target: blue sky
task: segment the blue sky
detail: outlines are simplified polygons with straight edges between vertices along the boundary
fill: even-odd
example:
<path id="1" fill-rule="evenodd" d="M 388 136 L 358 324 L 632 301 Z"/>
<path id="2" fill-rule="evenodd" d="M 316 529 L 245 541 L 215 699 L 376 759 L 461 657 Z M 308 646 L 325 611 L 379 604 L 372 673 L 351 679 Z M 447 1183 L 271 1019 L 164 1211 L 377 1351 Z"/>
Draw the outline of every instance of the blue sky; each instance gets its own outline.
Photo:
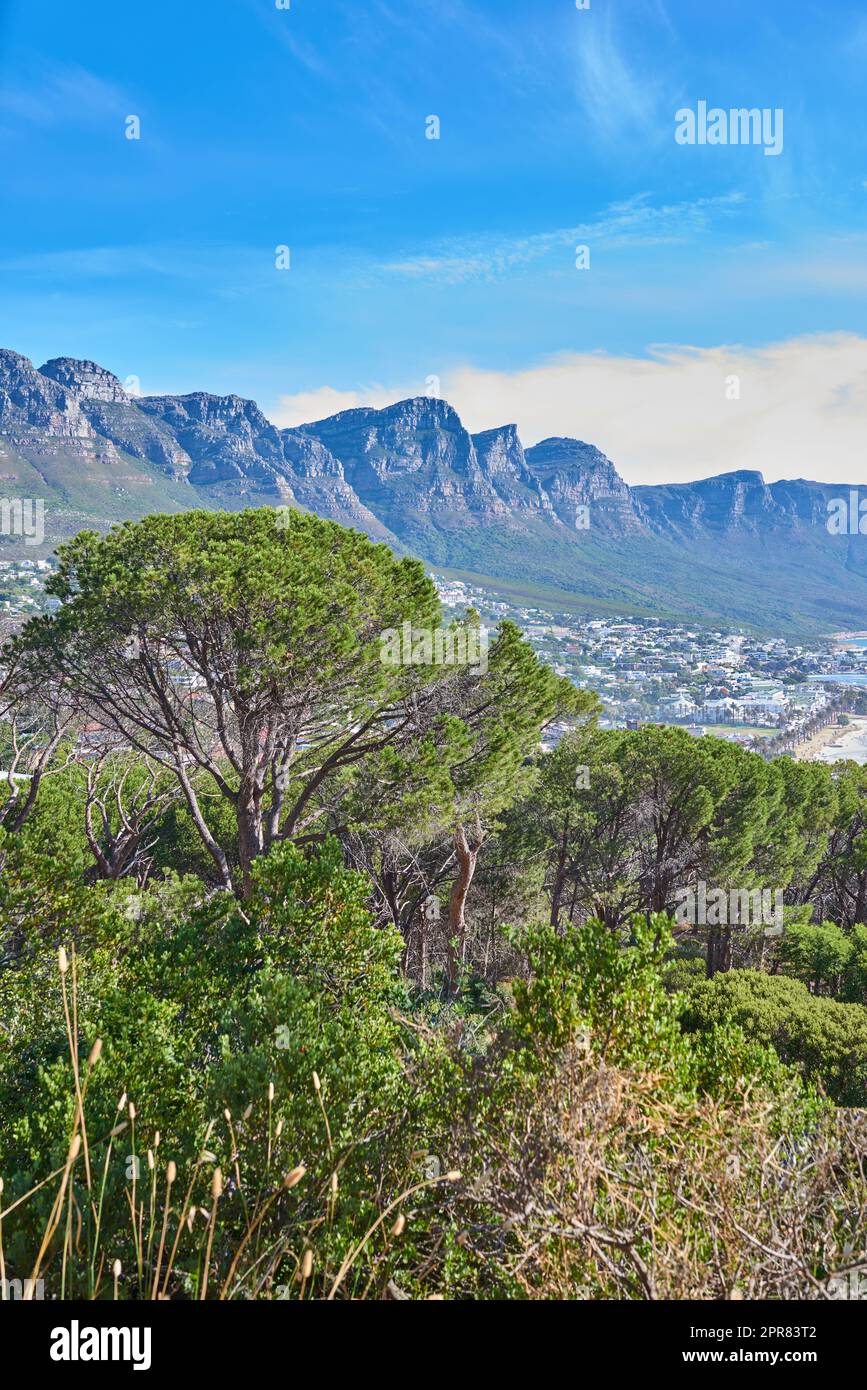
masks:
<path id="1" fill-rule="evenodd" d="M 0 0 L 0 135 L 3 152 L 0 341 L 39 361 L 61 354 L 92 358 L 150 391 L 238 391 L 288 423 L 299 408 L 423 392 L 431 374 L 465 386 L 475 372 L 492 381 L 597 354 L 622 362 L 658 360 L 660 344 L 698 352 L 734 347 L 748 353 L 815 335 L 861 334 L 867 306 L 867 123 L 864 119 L 867 11 L 832 0 L 731 0 L 715 6 L 688 0 L 593 0 L 585 11 L 569 0 L 293 0 L 286 11 L 270 0 L 86 0 Z M 756 147 L 683 147 L 674 141 L 675 111 L 704 99 L 711 105 L 783 108 L 785 148 L 777 158 Z M 494 393 L 473 424 L 494 424 L 501 397 Z M 291 270 L 275 269 L 276 246 L 291 247 Z M 591 246 L 590 270 L 574 267 L 578 243 Z M 425 139 L 426 117 L 440 117 L 440 140 Z M 141 119 L 141 139 L 124 136 L 129 115 Z"/>

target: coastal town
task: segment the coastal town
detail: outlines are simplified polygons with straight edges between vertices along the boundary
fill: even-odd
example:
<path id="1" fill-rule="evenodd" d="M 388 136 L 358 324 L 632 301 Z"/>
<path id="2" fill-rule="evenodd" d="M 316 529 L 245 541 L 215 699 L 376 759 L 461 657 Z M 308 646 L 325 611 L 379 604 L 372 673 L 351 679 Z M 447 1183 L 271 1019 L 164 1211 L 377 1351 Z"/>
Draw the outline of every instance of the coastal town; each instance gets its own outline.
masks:
<path id="1" fill-rule="evenodd" d="M 580 687 L 596 690 L 603 705 L 602 727 L 635 729 L 648 722 L 684 726 L 692 735 L 714 734 L 771 756 L 787 751 L 799 759 L 815 757 L 830 761 L 846 757 L 867 761 L 867 633 L 840 633 L 800 644 L 781 637 L 760 637 L 745 632 L 688 628 L 633 616 L 587 617 L 514 601 L 477 584 L 432 573 L 446 618 L 454 618 L 472 607 L 491 630 L 507 618 L 519 626 L 541 659 Z M 28 618 L 56 607 L 58 601 L 45 593 L 45 583 L 55 565 L 46 559 L 0 560 L 0 634 L 11 631 Z M 563 731 L 555 727 L 546 736 L 552 744 Z"/>
<path id="2" fill-rule="evenodd" d="M 0 559 L 0 616 L 8 622 L 17 622 L 45 611 L 49 611 L 55 602 L 45 594 L 44 586 L 54 567 L 51 561 L 43 559 L 20 558 L 20 554 L 15 559 Z"/>
<path id="3" fill-rule="evenodd" d="M 721 630 L 708 631 L 626 616 L 588 618 L 509 601 L 478 585 L 433 574 L 445 613 L 454 617 L 472 606 L 491 627 L 508 618 L 520 626 L 540 658 L 580 687 L 596 690 L 604 706 L 603 727 L 636 728 L 645 723 L 681 725 L 694 735 L 711 734 L 732 740 L 770 756 L 787 751 L 798 757 L 860 757 L 854 739 L 867 733 L 867 634 L 840 634 L 804 643 Z"/>

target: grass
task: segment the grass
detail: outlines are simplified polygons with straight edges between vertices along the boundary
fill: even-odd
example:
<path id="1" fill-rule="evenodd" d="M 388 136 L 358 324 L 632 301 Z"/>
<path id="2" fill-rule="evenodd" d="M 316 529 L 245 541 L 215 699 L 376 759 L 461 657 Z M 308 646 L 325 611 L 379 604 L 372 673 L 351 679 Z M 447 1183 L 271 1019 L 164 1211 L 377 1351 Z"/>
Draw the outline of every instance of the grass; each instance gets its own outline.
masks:
<path id="1" fill-rule="evenodd" d="M 74 1087 L 74 1117 L 65 1162 L 7 1206 L 3 1205 L 4 1184 L 0 1178 L 0 1301 L 8 1297 L 4 1232 L 41 1191 L 54 1191 L 49 1212 L 28 1272 L 20 1271 L 25 1300 L 32 1300 L 49 1265 L 59 1277 L 59 1299 L 117 1300 L 318 1298 L 332 1301 L 345 1294 L 348 1277 L 366 1256 L 364 1298 L 381 1287 L 376 1274 L 407 1227 L 406 1206 L 423 1190 L 460 1181 L 459 1171 L 408 1182 L 384 1203 L 373 1221 L 362 1223 L 336 1269 L 326 1256 L 317 1263 L 316 1241 L 334 1226 L 342 1162 L 335 1152 L 320 1078 L 315 1071 L 310 1076 L 322 1116 L 331 1167 L 315 1192 L 304 1192 L 311 1179 L 303 1162 L 285 1169 L 275 1157 L 283 1121 L 273 1122 L 274 1084 L 270 1082 L 259 1106 L 251 1104 L 237 1120 L 228 1109 L 206 1126 L 197 1158 L 183 1167 L 162 1155 L 162 1135 L 136 1135 L 136 1104 L 124 1093 L 118 1101 L 116 1124 L 105 1134 L 90 1136 L 87 1124 L 87 1093 L 102 1052 L 102 1040 L 95 1040 L 82 1073 L 79 1061 L 76 959 L 60 947 L 58 967 Z M 128 1240 L 135 1255 L 127 1270 L 104 1236 L 108 1176 L 115 1145 L 123 1135 L 135 1158 L 125 1192 Z M 244 1176 L 244 1142 L 258 1149 L 263 1140 L 267 1156 L 263 1170 L 250 1185 Z M 225 1176 L 209 1146 L 221 1121 L 228 1135 L 230 1158 Z M 301 1220 L 284 1208 L 290 1194 L 303 1195 L 312 1213 Z M 233 1217 L 223 1235 L 219 1218 L 228 1203 Z M 370 1258 L 371 1243 L 387 1229 L 379 1254 Z"/>

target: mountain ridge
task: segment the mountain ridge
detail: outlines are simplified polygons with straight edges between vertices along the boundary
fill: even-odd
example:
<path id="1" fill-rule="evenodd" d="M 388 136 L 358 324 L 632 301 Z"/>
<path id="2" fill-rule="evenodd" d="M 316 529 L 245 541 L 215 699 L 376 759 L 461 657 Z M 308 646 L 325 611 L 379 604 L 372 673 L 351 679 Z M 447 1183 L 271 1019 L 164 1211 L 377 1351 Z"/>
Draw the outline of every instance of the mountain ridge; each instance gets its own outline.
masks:
<path id="1" fill-rule="evenodd" d="M 830 536 L 825 525 L 829 498 L 848 495 L 850 486 L 795 479 L 766 483 L 759 470 L 739 469 L 686 483 L 627 484 L 605 453 L 584 440 L 554 435 L 525 448 L 514 422 L 471 434 L 447 400 L 414 396 L 382 408 L 356 407 L 293 428 L 275 426 L 252 399 L 201 391 L 147 396 L 130 395 L 116 376 L 92 360 L 54 357 L 39 367 L 11 349 L 0 349 L 0 494 L 45 497 L 49 546 L 86 524 L 103 528 L 120 519 L 188 507 L 297 506 L 359 529 L 399 551 L 417 554 L 430 565 L 558 590 L 594 607 L 787 630 L 860 625 L 867 621 L 867 547 L 862 536 Z M 21 538 L 0 535 L 0 555 Z"/>

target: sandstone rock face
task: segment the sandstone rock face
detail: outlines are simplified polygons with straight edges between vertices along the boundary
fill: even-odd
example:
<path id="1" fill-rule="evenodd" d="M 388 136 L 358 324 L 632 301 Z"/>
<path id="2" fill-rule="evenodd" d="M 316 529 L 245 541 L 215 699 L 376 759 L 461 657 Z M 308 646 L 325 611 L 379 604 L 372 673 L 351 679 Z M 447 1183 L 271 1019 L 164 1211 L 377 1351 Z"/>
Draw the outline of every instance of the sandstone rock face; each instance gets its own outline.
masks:
<path id="1" fill-rule="evenodd" d="M 306 508 L 401 548 L 397 536 L 363 504 L 345 478 L 342 466 L 318 440 L 297 431 L 277 429 L 253 402 L 234 395 L 220 396 L 199 392 L 184 396 L 135 397 L 127 394 L 117 377 L 93 362 L 65 357 L 52 359 L 37 371 L 29 360 L 11 351 L 0 352 L 0 435 L 29 461 L 55 459 L 52 469 L 66 480 L 72 472 L 85 488 L 95 482 L 117 493 L 124 492 L 124 460 L 146 460 L 172 481 L 189 485 L 191 507 L 205 502 L 220 506 L 291 504 Z M 160 500 L 154 497 L 153 510 L 160 510 Z"/>
<path id="2" fill-rule="evenodd" d="M 490 482 L 499 497 L 510 510 L 542 514 L 552 521 L 557 517 L 553 506 L 539 479 L 529 467 L 515 424 L 510 424 L 472 435 L 472 439 L 483 474 Z"/>
<path id="3" fill-rule="evenodd" d="M 333 478 L 346 481 L 342 465 L 319 440 L 296 431 L 287 429 L 282 432 L 284 458 L 289 466 L 301 477 L 311 480 Z"/>
<path id="4" fill-rule="evenodd" d="M 92 362 L 59 357 L 46 363 L 39 369 L 41 375 L 56 381 L 71 393 L 76 393 L 80 408 L 97 436 L 110 442 L 119 450 L 133 458 L 149 460 L 174 478 L 185 479 L 189 472 L 192 462 L 170 431 L 148 418 L 139 408 L 137 399 L 127 394 L 117 377 Z"/>
<path id="5" fill-rule="evenodd" d="M 142 397 L 137 403 L 140 410 L 163 425 L 190 458 L 189 481 L 196 486 L 245 479 L 274 482 L 286 473 L 281 432 L 266 419 L 255 403 L 236 396 L 216 396 L 199 392 L 184 396 L 160 396 Z"/>
<path id="6" fill-rule="evenodd" d="M 538 481 L 558 518 L 565 526 L 575 526 L 584 506 L 590 508 L 591 525 L 627 534 L 645 531 L 647 527 L 630 489 L 623 480 L 610 460 L 596 447 L 574 439 L 553 437 L 542 441 L 525 452 L 527 466 Z"/>
<path id="7" fill-rule="evenodd" d="M 82 410 L 78 395 L 38 372 L 27 358 L 6 349 L 0 349 L 0 431 L 12 440 L 26 437 L 36 432 L 48 438 L 76 439 L 93 437 L 94 432 Z"/>
<path id="8" fill-rule="evenodd" d="M 318 440 L 341 463 L 345 477 L 364 504 L 399 534 L 408 527 L 410 539 L 432 529 L 449 531 L 508 516 L 508 509 L 481 464 L 472 438 L 451 406 L 438 399 L 418 396 L 381 410 L 364 408 L 349 410 L 302 428 L 303 433 Z"/>
<path id="9" fill-rule="evenodd" d="M 291 501 L 395 543 L 487 526 L 520 534 L 548 525 L 559 539 L 573 534 L 582 508 L 590 508 L 591 528 L 612 536 L 654 536 L 681 543 L 716 537 L 744 540 L 773 532 L 811 533 L 825 521 L 828 499 L 846 488 L 798 480 L 767 485 L 759 473 L 742 470 L 693 483 L 628 487 L 610 460 L 592 445 L 570 438 L 549 438 L 525 450 L 513 423 L 471 435 L 447 401 L 418 396 L 382 409 L 358 408 L 294 429 L 278 429 L 253 402 L 235 395 L 129 396 L 116 376 L 95 362 L 65 357 L 51 359 L 38 370 L 21 354 L 0 349 L 0 436 L 41 456 L 52 441 L 65 442 L 83 460 L 97 456 L 117 464 L 124 458 L 146 460 L 170 477 L 212 494 L 218 505 L 243 504 L 244 499 Z"/>
<path id="10" fill-rule="evenodd" d="M 801 479 L 797 480 L 782 480 L 769 485 L 769 490 L 778 510 L 777 517 L 779 525 L 784 525 L 786 521 L 799 528 L 825 527 L 828 517 L 828 501 L 833 497 L 847 496 L 847 492 L 838 485 L 822 485 Z"/>
<path id="11" fill-rule="evenodd" d="M 126 402 L 129 398 L 118 378 L 108 371 L 91 361 L 63 357 L 49 360 L 39 370 L 41 375 L 53 379 L 79 397 L 91 401 L 114 402 Z"/>
<path id="12" fill-rule="evenodd" d="M 175 436 L 157 420 L 151 420 L 140 410 L 132 398 L 119 402 L 87 402 L 84 408 L 95 430 L 101 435 L 109 439 L 122 451 L 135 458 L 148 459 L 173 478 L 188 479 L 192 467 L 192 461 L 188 453 L 179 444 Z"/>
<path id="13" fill-rule="evenodd" d="M 319 440 L 343 465 L 346 476 L 354 474 L 369 487 L 379 487 L 390 480 L 396 481 L 405 477 L 423 478 L 450 471 L 457 477 L 467 477 L 476 463 L 470 436 L 464 429 L 456 413 L 446 402 L 419 396 L 382 409 L 362 408 L 348 410 L 301 428 L 301 432 Z"/>
<path id="14" fill-rule="evenodd" d="M 692 483 L 635 487 L 632 492 L 654 533 L 682 540 L 694 540 L 698 537 L 739 539 L 767 537 L 782 530 L 796 535 L 824 529 L 828 514 L 827 503 L 829 498 L 849 495 L 844 485 L 821 484 L 799 480 L 766 483 L 759 471 L 741 470 Z"/>
<path id="15" fill-rule="evenodd" d="M 340 462 L 317 440 L 296 431 L 279 429 L 269 422 L 255 403 L 240 397 L 195 393 L 185 396 L 144 397 L 139 403 L 141 409 L 179 443 L 190 462 L 187 478 L 194 487 L 215 489 L 216 498 L 227 502 L 231 491 L 250 502 L 298 505 L 342 524 L 363 530 L 373 538 L 399 544 L 388 528 L 361 502 L 345 478 Z"/>

